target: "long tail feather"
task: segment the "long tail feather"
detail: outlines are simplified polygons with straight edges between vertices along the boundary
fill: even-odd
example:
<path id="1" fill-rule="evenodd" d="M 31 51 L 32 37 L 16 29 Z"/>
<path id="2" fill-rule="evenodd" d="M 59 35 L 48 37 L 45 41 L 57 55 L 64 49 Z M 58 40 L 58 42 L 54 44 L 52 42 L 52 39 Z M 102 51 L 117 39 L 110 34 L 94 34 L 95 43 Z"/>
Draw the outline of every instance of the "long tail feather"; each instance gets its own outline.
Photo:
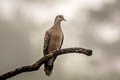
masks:
<path id="1" fill-rule="evenodd" d="M 44 70 L 46 75 L 49 76 L 52 74 L 53 66 L 54 58 L 50 59 L 50 60 L 45 62 L 44 66 Z"/>

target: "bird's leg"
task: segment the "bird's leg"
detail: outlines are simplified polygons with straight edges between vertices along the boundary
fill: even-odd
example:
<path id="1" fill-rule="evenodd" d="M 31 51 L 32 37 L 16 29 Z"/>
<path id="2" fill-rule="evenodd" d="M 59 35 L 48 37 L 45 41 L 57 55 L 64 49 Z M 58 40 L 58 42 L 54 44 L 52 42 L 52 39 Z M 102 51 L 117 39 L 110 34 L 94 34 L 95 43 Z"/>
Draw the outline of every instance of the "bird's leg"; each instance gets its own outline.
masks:
<path id="1" fill-rule="evenodd" d="M 60 50 L 58 47 L 57 49 L 52 52 L 54 52 Z"/>
<path id="2" fill-rule="evenodd" d="M 61 49 L 57 48 L 56 51 L 57 51 Z"/>
<path id="3" fill-rule="evenodd" d="M 49 51 L 49 53 L 52 53 L 61 49 L 55 49 L 57 50 Z"/>
<path id="4" fill-rule="evenodd" d="M 50 54 L 54 52 L 55 51 L 49 51 Z"/>

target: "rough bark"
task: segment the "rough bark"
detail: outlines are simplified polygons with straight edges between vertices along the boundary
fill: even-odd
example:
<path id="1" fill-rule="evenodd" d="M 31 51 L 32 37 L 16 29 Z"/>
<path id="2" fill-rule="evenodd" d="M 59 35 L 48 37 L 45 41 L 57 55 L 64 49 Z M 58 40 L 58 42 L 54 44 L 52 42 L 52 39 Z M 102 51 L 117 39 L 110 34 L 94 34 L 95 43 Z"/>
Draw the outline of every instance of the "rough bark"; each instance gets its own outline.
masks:
<path id="1" fill-rule="evenodd" d="M 74 53 L 80 53 L 84 54 L 88 56 L 91 56 L 92 54 L 92 50 L 88 49 L 80 48 L 75 48 L 77 47 L 73 48 L 68 48 L 57 50 L 48 55 L 47 55 L 43 57 L 33 64 L 28 66 L 23 66 L 19 68 L 17 68 L 14 70 L 8 72 L 1 75 L 0 76 L 0 80 L 5 80 L 9 78 L 13 77 L 21 73 L 25 72 L 29 72 L 38 70 L 41 66 L 43 64 L 44 64 L 45 61 L 53 57 L 54 57 L 65 54 Z"/>

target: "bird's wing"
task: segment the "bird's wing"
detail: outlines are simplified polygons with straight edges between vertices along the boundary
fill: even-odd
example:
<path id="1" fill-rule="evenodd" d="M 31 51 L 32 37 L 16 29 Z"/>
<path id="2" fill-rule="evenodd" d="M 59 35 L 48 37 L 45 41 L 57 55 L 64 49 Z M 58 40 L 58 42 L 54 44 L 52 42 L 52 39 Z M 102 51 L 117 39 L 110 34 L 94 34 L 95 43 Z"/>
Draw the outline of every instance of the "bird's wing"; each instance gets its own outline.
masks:
<path id="1" fill-rule="evenodd" d="M 48 54 L 48 50 L 50 39 L 50 32 L 48 31 L 46 31 L 44 39 L 44 43 L 43 50 L 44 55 L 47 55 Z"/>
<path id="2" fill-rule="evenodd" d="M 62 37 L 61 45 L 60 43 L 60 47 L 61 49 L 63 42 L 64 38 L 64 34 Z"/>

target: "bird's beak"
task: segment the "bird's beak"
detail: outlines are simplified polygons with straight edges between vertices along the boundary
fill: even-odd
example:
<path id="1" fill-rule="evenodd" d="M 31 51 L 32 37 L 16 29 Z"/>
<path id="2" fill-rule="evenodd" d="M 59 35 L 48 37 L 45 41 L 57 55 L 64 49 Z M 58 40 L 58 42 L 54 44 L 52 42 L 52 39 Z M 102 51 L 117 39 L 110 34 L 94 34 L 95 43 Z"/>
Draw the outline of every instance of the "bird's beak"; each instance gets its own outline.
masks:
<path id="1" fill-rule="evenodd" d="M 63 18 L 64 22 L 65 21 L 67 20 Z"/>

